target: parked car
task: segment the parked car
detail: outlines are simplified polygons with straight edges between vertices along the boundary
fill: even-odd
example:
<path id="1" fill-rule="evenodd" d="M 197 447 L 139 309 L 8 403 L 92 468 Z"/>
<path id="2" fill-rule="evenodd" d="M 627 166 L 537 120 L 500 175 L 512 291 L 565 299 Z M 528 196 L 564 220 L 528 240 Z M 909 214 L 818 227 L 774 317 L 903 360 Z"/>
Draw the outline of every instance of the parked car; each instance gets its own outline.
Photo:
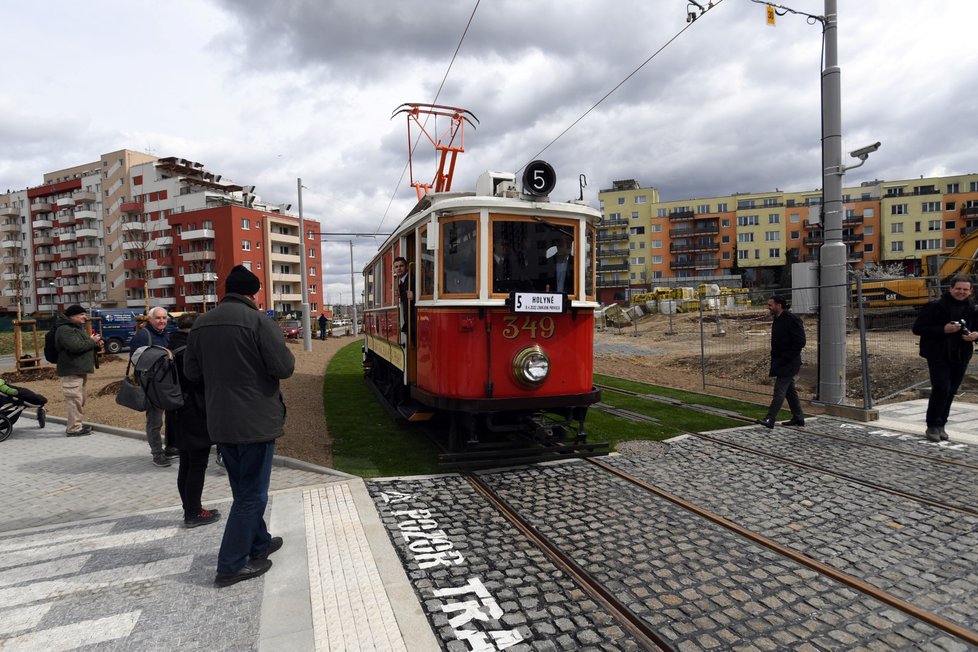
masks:
<path id="1" fill-rule="evenodd" d="M 286 338 L 293 339 L 298 338 L 303 336 L 302 326 L 300 320 L 287 320 L 279 323 L 282 331 Z"/>

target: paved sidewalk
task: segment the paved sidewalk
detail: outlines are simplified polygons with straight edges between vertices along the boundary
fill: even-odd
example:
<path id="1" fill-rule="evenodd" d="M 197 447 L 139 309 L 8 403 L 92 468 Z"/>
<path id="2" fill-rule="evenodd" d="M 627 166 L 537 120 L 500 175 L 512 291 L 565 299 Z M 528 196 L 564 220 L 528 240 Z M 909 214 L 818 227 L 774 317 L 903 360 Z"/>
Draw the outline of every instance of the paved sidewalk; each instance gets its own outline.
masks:
<path id="1" fill-rule="evenodd" d="M 183 528 L 176 483 L 177 463 L 168 468 L 153 467 L 143 433 L 102 428 L 87 437 L 66 438 L 63 425 L 51 419 L 43 430 L 25 412 L 8 440 L 0 443 L 0 470 L 6 499 L 0 503 L 0 650 L 67 650 L 95 646 L 100 650 L 164 649 L 311 650 L 371 649 L 384 650 L 437 649 L 434 637 L 361 479 L 288 459 L 276 458 L 266 519 L 272 532 L 284 538 L 285 546 L 272 557 L 273 568 L 261 578 L 218 590 L 212 585 L 224 522 L 192 529 Z M 231 496 L 224 471 L 212 463 L 207 470 L 203 504 L 227 513 Z"/>
<path id="2" fill-rule="evenodd" d="M 880 406 L 876 407 L 880 416 L 879 420 L 868 424 L 923 435 L 926 429 L 925 417 L 928 403 L 927 399 L 919 399 L 910 401 Z M 951 442 L 962 442 L 978 445 L 978 404 L 956 401 L 952 405 L 946 430 Z"/>

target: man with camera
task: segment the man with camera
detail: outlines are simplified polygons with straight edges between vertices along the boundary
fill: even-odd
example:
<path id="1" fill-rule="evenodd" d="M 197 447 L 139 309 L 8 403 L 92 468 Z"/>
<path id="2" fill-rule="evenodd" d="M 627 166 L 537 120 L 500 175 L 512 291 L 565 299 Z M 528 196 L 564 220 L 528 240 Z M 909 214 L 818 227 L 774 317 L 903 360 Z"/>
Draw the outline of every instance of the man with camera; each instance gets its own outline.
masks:
<path id="1" fill-rule="evenodd" d="M 931 302 L 922 308 L 913 326 L 913 334 L 920 336 L 919 355 L 927 360 L 931 389 L 926 416 L 926 436 L 929 441 L 936 442 L 949 439 L 945 429 L 953 399 L 961 383 L 974 351 L 974 343 L 978 338 L 978 311 L 972 298 L 972 282 L 970 276 L 956 275 L 951 280 L 950 290 L 938 300 Z"/>

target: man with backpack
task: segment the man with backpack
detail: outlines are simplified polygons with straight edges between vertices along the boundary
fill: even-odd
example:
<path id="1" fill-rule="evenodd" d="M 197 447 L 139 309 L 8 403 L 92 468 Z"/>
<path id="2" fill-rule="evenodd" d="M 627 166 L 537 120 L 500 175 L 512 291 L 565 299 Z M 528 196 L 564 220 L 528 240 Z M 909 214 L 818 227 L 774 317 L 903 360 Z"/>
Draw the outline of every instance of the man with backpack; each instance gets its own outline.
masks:
<path id="1" fill-rule="evenodd" d="M 169 445 L 164 449 L 162 437 L 164 410 L 147 401 L 145 412 L 146 418 L 145 427 L 147 439 L 152 455 L 152 461 L 155 466 L 162 467 L 171 467 L 170 459 L 179 456 L 179 450 Z M 130 356 L 131 360 L 138 348 L 155 345 L 169 348 L 169 334 L 166 330 L 168 322 L 168 310 L 160 305 L 150 309 L 147 314 L 147 321 L 143 328 L 136 331 L 130 342 Z"/>
<path id="2" fill-rule="evenodd" d="M 92 427 L 82 423 L 87 378 L 98 366 L 97 352 L 101 342 L 101 336 L 97 333 L 88 333 L 84 326 L 87 316 L 85 309 L 77 304 L 72 304 L 56 321 L 54 341 L 57 355 L 57 374 L 61 379 L 63 394 L 66 405 L 66 435 L 70 437 L 87 435 L 92 432 Z"/>

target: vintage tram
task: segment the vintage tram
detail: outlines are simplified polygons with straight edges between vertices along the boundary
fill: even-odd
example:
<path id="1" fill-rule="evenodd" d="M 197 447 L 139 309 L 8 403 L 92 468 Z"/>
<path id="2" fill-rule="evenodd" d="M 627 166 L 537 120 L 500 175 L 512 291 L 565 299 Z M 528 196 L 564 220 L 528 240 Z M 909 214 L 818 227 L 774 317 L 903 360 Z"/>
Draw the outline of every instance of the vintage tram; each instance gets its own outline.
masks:
<path id="1" fill-rule="evenodd" d="M 600 398 L 592 379 L 595 296 L 595 226 L 601 213 L 579 202 L 551 202 L 547 196 L 554 186 L 553 169 L 543 161 L 528 164 L 521 190 L 513 173 L 486 172 L 478 178 L 474 192 L 436 192 L 424 195 L 365 268 L 364 361 L 366 376 L 378 393 L 405 419 L 420 420 L 439 413 L 448 418 L 447 453 L 441 457 L 444 466 L 457 467 L 601 454 L 607 447 L 586 442 L 584 423 L 587 408 Z M 400 280 L 393 270 L 396 258 L 406 258 L 407 276 Z"/>

